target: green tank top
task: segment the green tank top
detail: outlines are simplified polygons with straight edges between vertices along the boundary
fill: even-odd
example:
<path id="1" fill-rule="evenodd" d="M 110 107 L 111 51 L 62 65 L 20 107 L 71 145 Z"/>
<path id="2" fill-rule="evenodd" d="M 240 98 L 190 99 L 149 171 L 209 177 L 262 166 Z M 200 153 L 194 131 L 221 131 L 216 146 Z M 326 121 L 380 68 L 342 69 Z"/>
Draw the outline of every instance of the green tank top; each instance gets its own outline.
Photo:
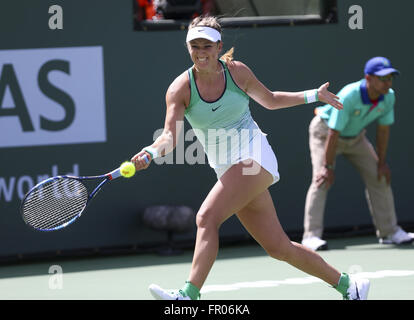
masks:
<path id="1" fill-rule="evenodd" d="M 193 129 L 195 134 L 202 145 L 206 153 L 211 167 L 216 168 L 228 165 L 232 160 L 236 151 L 240 149 L 240 145 L 247 143 L 251 140 L 256 133 L 252 132 L 253 129 L 258 129 L 257 125 L 252 119 L 249 107 L 249 96 L 236 85 L 224 61 L 219 60 L 224 70 L 225 84 L 225 89 L 222 95 L 215 101 L 205 101 L 200 95 L 194 77 L 192 67 L 188 69 L 191 89 L 191 96 L 189 105 L 186 109 L 185 116 L 189 122 Z"/>

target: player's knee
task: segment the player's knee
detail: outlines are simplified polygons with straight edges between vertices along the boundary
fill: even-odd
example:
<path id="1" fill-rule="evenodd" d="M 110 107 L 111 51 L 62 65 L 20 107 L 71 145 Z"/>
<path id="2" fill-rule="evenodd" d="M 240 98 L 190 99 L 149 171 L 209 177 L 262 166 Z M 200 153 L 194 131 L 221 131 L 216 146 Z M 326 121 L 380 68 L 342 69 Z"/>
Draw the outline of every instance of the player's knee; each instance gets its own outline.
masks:
<path id="1" fill-rule="evenodd" d="M 206 209 L 200 209 L 196 216 L 196 224 L 198 228 L 210 228 L 208 227 L 214 228 L 218 228 L 219 224 L 216 220 L 213 209 L 208 208 L 204 208 Z"/>

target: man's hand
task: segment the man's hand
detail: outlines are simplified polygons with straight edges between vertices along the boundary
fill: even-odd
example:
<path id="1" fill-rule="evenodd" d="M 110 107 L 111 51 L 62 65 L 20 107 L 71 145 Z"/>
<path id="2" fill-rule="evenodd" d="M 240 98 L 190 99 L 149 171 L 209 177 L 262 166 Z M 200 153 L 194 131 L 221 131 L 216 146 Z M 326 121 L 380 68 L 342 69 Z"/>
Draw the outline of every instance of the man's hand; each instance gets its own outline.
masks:
<path id="1" fill-rule="evenodd" d="M 323 186 L 327 189 L 328 189 L 333 185 L 335 177 L 333 169 L 329 169 L 325 167 L 323 167 L 319 173 L 316 178 L 317 187 L 319 188 L 322 186 Z"/>
<path id="2" fill-rule="evenodd" d="M 391 183 L 391 173 L 390 169 L 386 163 L 380 164 L 379 162 L 378 167 L 378 180 L 381 180 L 382 176 L 385 176 L 386 181 L 388 185 Z"/>

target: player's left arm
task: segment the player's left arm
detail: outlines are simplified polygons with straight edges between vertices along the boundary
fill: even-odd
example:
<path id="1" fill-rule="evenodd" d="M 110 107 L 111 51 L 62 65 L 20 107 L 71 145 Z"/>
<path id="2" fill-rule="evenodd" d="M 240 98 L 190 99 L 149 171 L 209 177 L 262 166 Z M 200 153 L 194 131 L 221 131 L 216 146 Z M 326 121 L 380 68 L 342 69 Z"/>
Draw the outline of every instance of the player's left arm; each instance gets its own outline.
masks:
<path id="1" fill-rule="evenodd" d="M 263 83 L 259 81 L 250 68 L 243 63 L 235 60 L 229 67 L 231 73 L 238 86 L 248 94 L 253 99 L 264 107 L 271 110 L 285 108 L 305 104 L 305 92 L 303 91 L 296 92 L 270 91 Z M 343 106 L 338 97 L 326 89 L 330 86 L 328 81 L 317 89 L 318 100 L 325 103 L 330 104 L 334 107 L 340 110 Z"/>

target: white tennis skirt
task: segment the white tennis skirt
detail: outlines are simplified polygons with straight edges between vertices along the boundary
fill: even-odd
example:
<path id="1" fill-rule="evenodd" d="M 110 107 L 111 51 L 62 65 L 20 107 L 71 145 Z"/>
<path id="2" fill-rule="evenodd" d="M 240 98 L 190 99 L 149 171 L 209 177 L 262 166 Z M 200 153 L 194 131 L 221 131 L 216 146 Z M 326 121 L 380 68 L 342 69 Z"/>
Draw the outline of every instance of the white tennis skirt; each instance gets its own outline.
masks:
<path id="1" fill-rule="evenodd" d="M 240 156 L 234 161 L 226 165 L 213 168 L 215 171 L 218 179 L 231 167 L 236 164 L 244 161 L 248 164 L 247 160 L 251 159 L 258 163 L 261 167 L 269 172 L 273 177 L 273 184 L 280 180 L 280 176 L 278 170 L 278 164 L 276 156 L 273 150 L 268 141 L 265 133 L 261 132 L 254 136 L 249 143 L 242 147 L 240 151 Z M 247 166 L 243 170 L 243 174 L 248 175 L 252 175 L 260 173 L 260 168 L 256 165 L 253 162 L 251 166 Z"/>

